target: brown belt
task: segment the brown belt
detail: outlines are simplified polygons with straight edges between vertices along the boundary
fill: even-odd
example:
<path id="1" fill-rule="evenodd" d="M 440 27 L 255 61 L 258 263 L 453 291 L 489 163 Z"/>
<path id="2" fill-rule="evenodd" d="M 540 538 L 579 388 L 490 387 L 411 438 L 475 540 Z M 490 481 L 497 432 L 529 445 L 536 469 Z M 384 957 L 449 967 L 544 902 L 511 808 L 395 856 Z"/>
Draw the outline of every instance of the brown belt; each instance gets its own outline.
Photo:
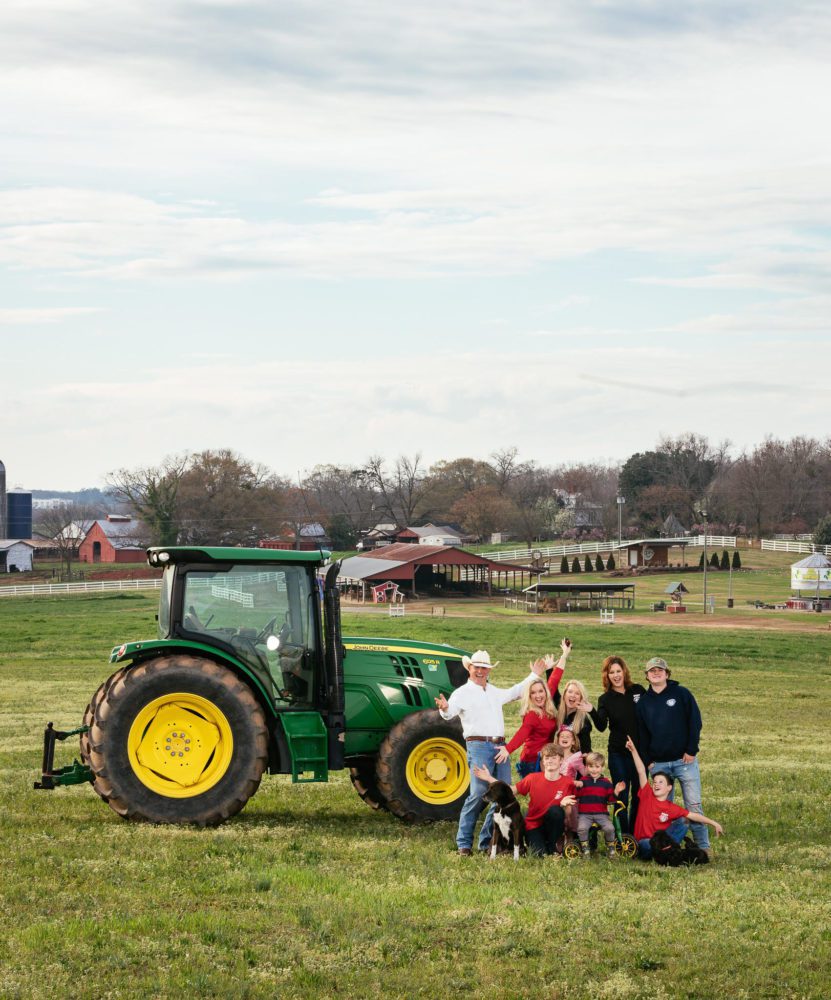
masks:
<path id="1" fill-rule="evenodd" d="M 505 737 L 470 736 L 466 736 L 466 741 L 472 741 L 485 742 L 500 745 L 505 745 Z"/>

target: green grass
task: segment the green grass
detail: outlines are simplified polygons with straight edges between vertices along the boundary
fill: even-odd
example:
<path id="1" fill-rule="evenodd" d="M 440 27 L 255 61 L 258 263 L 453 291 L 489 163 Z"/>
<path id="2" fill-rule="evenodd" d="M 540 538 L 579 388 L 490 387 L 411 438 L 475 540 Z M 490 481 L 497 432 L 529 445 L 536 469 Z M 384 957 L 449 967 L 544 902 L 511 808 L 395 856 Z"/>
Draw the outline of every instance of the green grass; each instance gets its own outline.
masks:
<path id="1" fill-rule="evenodd" d="M 602 628 L 589 616 L 376 619 L 345 614 L 348 634 L 391 634 L 487 648 L 501 661 L 493 680 L 502 685 L 521 678 L 531 656 L 556 647 L 566 623 L 575 648 L 570 670 L 597 696 L 600 659 L 615 650 L 637 665 L 659 652 L 697 696 L 706 721 L 701 755 L 705 812 L 723 823 L 727 833 L 710 868 L 668 871 L 637 862 L 564 863 L 456 858 L 453 823 L 413 828 L 363 806 L 343 773 L 326 785 L 292 786 L 288 778 L 267 778 L 239 818 L 214 831 L 125 824 L 86 787 L 33 792 L 44 722 L 75 726 L 95 685 L 109 673 L 108 650 L 120 640 L 154 635 L 155 594 L 104 597 L 0 601 L 0 746 L 3 927 L 0 933 L 0 997 L 400 997 L 691 998 L 824 997 L 829 995 L 829 787 L 831 639 L 827 631 L 730 630 L 631 623 Z M 519 721 L 516 706 L 509 707 L 509 728 Z"/>

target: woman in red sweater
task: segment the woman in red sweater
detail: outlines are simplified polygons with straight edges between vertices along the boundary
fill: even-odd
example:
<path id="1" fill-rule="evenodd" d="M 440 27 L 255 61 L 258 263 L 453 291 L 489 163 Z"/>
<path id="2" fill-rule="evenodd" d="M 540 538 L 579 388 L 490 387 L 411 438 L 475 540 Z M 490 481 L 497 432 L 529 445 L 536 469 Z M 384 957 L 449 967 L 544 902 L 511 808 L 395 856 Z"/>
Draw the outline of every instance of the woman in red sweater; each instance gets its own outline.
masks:
<path id="1" fill-rule="evenodd" d="M 516 768 L 521 779 L 532 773 L 540 772 L 539 751 L 546 744 L 552 741 L 557 728 L 556 711 L 546 683 L 542 680 L 534 680 L 527 685 L 521 698 L 522 723 L 520 727 L 505 747 L 508 754 L 512 753 L 521 747 L 523 748 Z"/>

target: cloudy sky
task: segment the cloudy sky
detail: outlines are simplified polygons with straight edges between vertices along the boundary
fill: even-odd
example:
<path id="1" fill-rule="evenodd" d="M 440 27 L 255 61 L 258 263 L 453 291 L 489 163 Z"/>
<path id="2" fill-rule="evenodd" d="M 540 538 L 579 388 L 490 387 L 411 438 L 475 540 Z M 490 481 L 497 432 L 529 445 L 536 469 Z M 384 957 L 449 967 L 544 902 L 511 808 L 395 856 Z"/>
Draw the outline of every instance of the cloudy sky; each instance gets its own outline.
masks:
<path id="1" fill-rule="evenodd" d="M 670 0 L 426 0 L 409 6 L 369 0 L 287 2 L 243 0 L 5 0 L 0 11 L 0 452 L 11 487 L 71 489 L 100 484 L 114 468 L 158 463 L 168 453 L 228 446 L 289 476 L 320 462 L 359 463 L 369 455 L 422 454 L 428 462 L 512 446 L 541 463 L 616 458 L 653 446 L 660 435 L 693 430 L 742 448 L 771 434 L 827 436 L 830 305 L 831 139 L 825 106 L 831 87 L 831 12 L 815 0 L 675 3 Z"/>

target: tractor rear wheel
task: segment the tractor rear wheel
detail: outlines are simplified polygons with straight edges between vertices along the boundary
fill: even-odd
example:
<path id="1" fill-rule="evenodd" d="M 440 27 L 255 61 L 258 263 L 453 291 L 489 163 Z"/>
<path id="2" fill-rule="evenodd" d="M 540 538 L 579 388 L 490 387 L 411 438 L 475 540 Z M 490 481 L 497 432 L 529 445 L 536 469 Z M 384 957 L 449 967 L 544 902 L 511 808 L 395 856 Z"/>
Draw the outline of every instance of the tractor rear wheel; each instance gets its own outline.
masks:
<path id="1" fill-rule="evenodd" d="M 378 787 L 376 772 L 376 756 L 367 756 L 353 759 L 350 763 L 349 772 L 351 781 L 355 790 L 362 800 L 373 810 L 388 809 L 387 802 Z"/>
<path id="2" fill-rule="evenodd" d="M 98 704 L 105 693 L 122 675 L 125 668 L 122 667 L 103 682 L 94 693 L 83 714 L 82 725 L 91 727 L 94 720 L 95 712 Z M 82 763 L 89 766 L 90 760 L 90 754 L 89 731 L 80 735 L 79 740 Z"/>
<path id="3" fill-rule="evenodd" d="M 155 658 L 121 672 L 99 697 L 89 735 L 89 756 L 97 793 L 123 818 L 161 823 L 192 823 L 202 826 L 217 825 L 239 811 L 258 788 L 267 760 L 267 731 L 263 712 L 248 686 L 229 670 L 210 659 L 187 655 Z"/>
<path id="4" fill-rule="evenodd" d="M 386 800 L 388 809 L 396 816 L 410 822 L 457 819 L 469 787 L 470 778 L 466 750 L 460 725 L 457 720 L 448 722 L 435 710 L 425 710 L 409 715 L 392 728 L 379 749 L 376 771 L 379 790 Z"/>

